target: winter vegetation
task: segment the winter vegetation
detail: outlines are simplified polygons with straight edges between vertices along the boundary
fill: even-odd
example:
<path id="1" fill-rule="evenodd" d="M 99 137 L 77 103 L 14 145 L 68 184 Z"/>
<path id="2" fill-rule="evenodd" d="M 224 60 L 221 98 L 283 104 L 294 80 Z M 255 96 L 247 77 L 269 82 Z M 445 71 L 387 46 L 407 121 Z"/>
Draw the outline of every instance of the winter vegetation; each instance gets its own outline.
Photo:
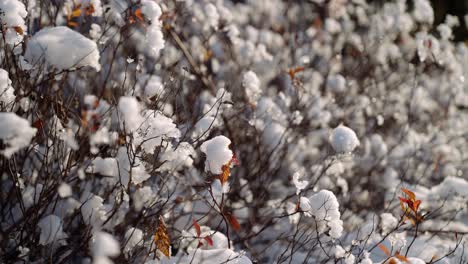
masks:
<path id="1" fill-rule="evenodd" d="M 468 263 L 468 44 L 454 40 L 454 31 L 468 25 L 468 17 L 446 16 L 442 23 L 436 23 L 434 10 L 429 0 L 393 0 L 389 1 L 335 0 L 284 1 L 279 0 L 0 0 L 0 263 L 162 263 L 238 263 L 433 264 Z"/>

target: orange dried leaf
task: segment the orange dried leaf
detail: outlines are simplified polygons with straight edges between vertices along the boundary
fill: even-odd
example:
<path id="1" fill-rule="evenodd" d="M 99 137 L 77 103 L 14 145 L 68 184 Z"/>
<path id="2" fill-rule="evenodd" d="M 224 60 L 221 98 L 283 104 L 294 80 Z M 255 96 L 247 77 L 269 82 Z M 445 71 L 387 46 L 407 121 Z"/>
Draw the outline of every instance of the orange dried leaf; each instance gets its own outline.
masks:
<path id="1" fill-rule="evenodd" d="M 240 224 L 234 215 L 230 213 L 225 213 L 225 215 L 228 221 L 231 226 L 235 231 L 239 231 L 241 227 Z"/>
<path id="2" fill-rule="evenodd" d="M 223 184 L 227 182 L 230 175 L 230 162 L 222 166 L 222 172 L 219 176 L 219 181 L 220 179 L 221 184 Z"/>
<path id="3" fill-rule="evenodd" d="M 404 188 L 400 189 L 411 199 L 409 200 L 414 200 L 412 201 L 416 200 L 416 198 L 415 194 L 411 191 L 407 190 L 409 189 Z"/>
<path id="4" fill-rule="evenodd" d="M 72 17 L 77 17 L 81 16 L 82 11 L 81 9 L 81 5 L 79 5 L 72 11 L 71 16 Z"/>
<path id="5" fill-rule="evenodd" d="M 144 21 L 144 19 L 143 15 L 141 11 L 141 8 L 137 8 L 139 9 L 136 9 L 134 13 L 135 17 L 139 19 L 140 21 Z"/>
<path id="6" fill-rule="evenodd" d="M 417 212 L 419 207 L 421 203 L 421 200 L 417 200 L 412 203 L 412 208 L 414 212 Z"/>
<path id="7" fill-rule="evenodd" d="M 85 12 L 86 16 L 88 16 L 92 15 L 95 11 L 94 5 L 92 4 L 88 4 L 90 5 L 85 8 Z"/>
<path id="8" fill-rule="evenodd" d="M 384 255 L 391 256 L 390 252 L 387 247 L 382 244 L 379 244 L 378 247 L 386 254 Z"/>
<path id="9" fill-rule="evenodd" d="M 298 67 L 289 69 L 287 72 L 288 72 L 288 74 L 292 80 L 295 79 L 295 75 L 300 72 L 304 70 L 305 68 L 301 66 Z"/>
<path id="10" fill-rule="evenodd" d="M 403 261 L 407 263 L 409 263 L 409 260 L 404 256 L 399 254 L 399 253 L 398 251 L 395 255 L 395 256 L 398 260 Z"/>
<path id="11" fill-rule="evenodd" d="M 166 257 L 170 257 L 170 240 L 164 221 L 162 217 L 160 217 L 159 222 L 159 224 L 154 236 L 154 241 L 156 245 L 156 249 L 160 250 Z"/>
<path id="12" fill-rule="evenodd" d="M 67 25 L 71 27 L 77 27 L 78 25 L 78 23 L 73 21 L 68 21 Z"/>
<path id="13" fill-rule="evenodd" d="M 197 221 L 195 220 L 197 219 L 193 219 L 193 225 L 196 231 L 198 237 L 200 237 L 201 233 L 201 228 Z"/>
<path id="14" fill-rule="evenodd" d="M 18 34 L 23 35 L 24 33 L 23 29 L 19 26 L 14 26 L 13 28 Z"/>

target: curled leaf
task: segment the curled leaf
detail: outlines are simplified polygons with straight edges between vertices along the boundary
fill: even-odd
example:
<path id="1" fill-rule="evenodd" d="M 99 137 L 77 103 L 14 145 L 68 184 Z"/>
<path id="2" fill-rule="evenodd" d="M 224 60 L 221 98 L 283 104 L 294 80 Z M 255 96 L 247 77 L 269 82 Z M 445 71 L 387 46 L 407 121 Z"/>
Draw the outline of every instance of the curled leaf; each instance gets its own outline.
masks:
<path id="1" fill-rule="evenodd" d="M 227 212 L 226 214 L 225 212 L 225 216 L 227 219 L 232 228 L 236 231 L 239 231 L 241 227 L 240 224 L 236 218 L 232 213 Z"/>
<path id="2" fill-rule="evenodd" d="M 164 221 L 162 217 L 160 217 L 159 220 L 159 224 L 154 236 L 154 241 L 156 245 L 156 249 L 160 250 L 165 257 L 170 257 L 170 240 Z"/>
<path id="3" fill-rule="evenodd" d="M 201 228 L 197 221 L 195 220 L 197 219 L 193 219 L 193 225 L 196 231 L 198 237 L 200 237 L 201 233 Z"/>

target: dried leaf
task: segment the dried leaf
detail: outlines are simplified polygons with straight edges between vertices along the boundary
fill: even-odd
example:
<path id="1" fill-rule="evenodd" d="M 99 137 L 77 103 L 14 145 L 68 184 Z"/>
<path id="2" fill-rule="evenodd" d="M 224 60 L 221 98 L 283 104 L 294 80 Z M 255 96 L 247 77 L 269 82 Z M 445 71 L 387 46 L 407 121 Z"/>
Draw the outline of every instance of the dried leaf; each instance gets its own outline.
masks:
<path id="1" fill-rule="evenodd" d="M 135 17 L 139 19 L 140 21 L 144 21 L 144 19 L 143 15 L 141 11 L 141 8 L 137 8 L 139 9 L 136 9 L 134 13 Z"/>
<path id="2" fill-rule="evenodd" d="M 32 123 L 32 126 L 36 128 L 36 129 L 40 131 L 41 130 L 42 130 L 44 125 L 44 121 L 41 119 L 40 119 L 36 120 L 36 121 Z"/>
<path id="3" fill-rule="evenodd" d="M 71 17 L 77 17 L 81 16 L 82 11 L 81 9 L 81 5 L 77 5 L 73 11 L 72 10 Z"/>
<path id="4" fill-rule="evenodd" d="M 205 236 L 204 239 L 208 244 L 209 246 L 213 246 L 214 244 L 212 238 L 208 236 Z"/>
<path id="5" fill-rule="evenodd" d="M 409 263 L 409 260 L 404 256 L 399 254 L 399 252 L 397 252 L 396 251 L 395 256 L 398 260 L 403 261 L 407 263 Z"/>
<path id="6" fill-rule="evenodd" d="M 296 79 L 295 78 L 295 75 L 300 72 L 303 71 L 304 71 L 305 68 L 301 66 L 298 67 L 289 69 L 287 72 L 291 79 L 292 80 Z"/>
<path id="7" fill-rule="evenodd" d="M 416 198 L 415 194 L 411 191 L 407 190 L 409 189 L 404 188 L 400 189 L 411 199 L 409 200 L 414 200 L 412 201 L 416 200 Z"/>
<path id="8" fill-rule="evenodd" d="M 13 28 L 18 34 L 23 35 L 24 33 L 23 29 L 19 26 L 14 26 Z"/>
<path id="9" fill-rule="evenodd" d="M 70 27 L 77 27 L 78 25 L 78 23 L 73 21 L 68 21 L 67 25 Z"/>
<path id="10" fill-rule="evenodd" d="M 228 163 L 222 166 L 222 172 L 219 176 L 219 181 L 220 179 L 221 184 L 223 184 L 227 182 L 230 175 L 230 162 L 228 162 Z"/>
<path id="11" fill-rule="evenodd" d="M 240 224 L 234 215 L 228 212 L 229 213 L 225 213 L 225 216 L 227 219 L 232 228 L 236 231 L 239 231 L 241 227 Z"/>
<path id="12" fill-rule="evenodd" d="M 94 5 L 92 4 L 88 4 L 90 5 L 84 8 L 86 16 L 91 16 L 95 11 Z"/>
<path id="13" fill-rule="evenodd" d="M 235 154 L 234 153 L 231 161 L 235 166 L 236 164 L 236 166 L 240 165 L 240 163 Z"/>
<path id="14" fill-rule="evenodd" d="M 196 231 L 198 237 L 200 237 L 201 233 L 201 228 L 197 221 L 195 220 L 197 219 L 193 219 L 193 225 Z"/>
<path id="15" fill-rule="evenodd" d="M 379 244 L 378 247 L 386 254 L 384 255 L 391 256 L 391 254 L 387 247 L 382 244 Z"/>
<path id="16" fill-rule="evenodd" d="M 156 245 L 156 248 L 162 252 L 166 257 L 170 257 L 170 239 L 168 234 L 166 228 L 164 221 L 162 217 L 160 217 L 159 220 L 159 224 L 154 236 L 154 241 Z"/>

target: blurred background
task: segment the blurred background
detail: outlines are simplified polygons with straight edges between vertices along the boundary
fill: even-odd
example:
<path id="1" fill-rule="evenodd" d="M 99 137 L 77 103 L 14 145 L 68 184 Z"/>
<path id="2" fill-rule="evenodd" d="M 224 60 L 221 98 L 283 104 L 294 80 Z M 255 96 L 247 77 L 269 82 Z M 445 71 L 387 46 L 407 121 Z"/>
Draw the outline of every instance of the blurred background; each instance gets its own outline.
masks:
<path id="1" fill-rule="evenodd" d="M 435 17 L 435 26 L 443 22 L 447 13 L 459 17 L 460 22 L 460 26 L 454 29 L 455 41 L 468 41 L 468 31 L 465 19 L 464 18 L 465 15 L 468 15 L 468 0 L 431 0 L 432 5 L 434 9 Z"/>

